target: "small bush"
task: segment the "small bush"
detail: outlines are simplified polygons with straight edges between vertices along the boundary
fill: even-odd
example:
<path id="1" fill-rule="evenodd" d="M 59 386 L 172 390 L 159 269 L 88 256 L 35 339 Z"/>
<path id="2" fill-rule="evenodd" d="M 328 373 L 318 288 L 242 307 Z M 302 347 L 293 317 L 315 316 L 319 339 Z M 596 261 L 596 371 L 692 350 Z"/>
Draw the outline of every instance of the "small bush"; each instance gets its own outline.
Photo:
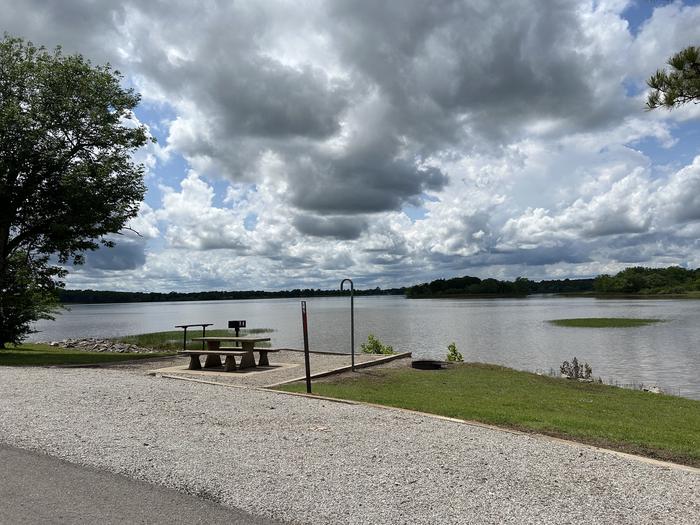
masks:
<path id="1" fill-rule="evenodd" d="M 590 380 L 592 375 L 592 369 L 588 363 L 580 364 L 575 356 L 571 363 L 564 361 L 560 367 L 561 374 L 567 378 L 572 379 L 583 379 Z"/>
<path id="2" fill-rule="evenodd" d="M 448 345 L 447 361 L 454 362 L 464 362 L 462 354 L 458 351 L 454 342 L 453 342 Z"/>
<path id="3" fill-rule="evenodd" d="M 394 353 L 393 347 L 389 345 L 385 345 L 372 334 L 369 334 L 367 342 L 361 344 L 361 349 L 363 353 L 374 354 L 384 354 L 388 355 Z"/>

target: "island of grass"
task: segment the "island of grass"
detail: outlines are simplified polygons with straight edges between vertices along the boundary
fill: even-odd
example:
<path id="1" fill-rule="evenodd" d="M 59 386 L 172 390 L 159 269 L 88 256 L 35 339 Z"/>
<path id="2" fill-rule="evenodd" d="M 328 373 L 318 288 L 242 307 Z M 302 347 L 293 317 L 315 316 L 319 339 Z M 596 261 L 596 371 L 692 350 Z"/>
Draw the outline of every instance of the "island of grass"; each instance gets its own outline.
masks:
<path id="1" fill-rule="evenodd" d="M 559 319 L 549 320 L 548 322 L 557 326 L 570 327 L 595 328 L 620 328 L 644 326 L 660 322 L 662 321 L 658 319 L 630 318 L 572 318 L 570 319 Z"/>
<path id="2" fill-rule="evenodd" d="M 15 347 L 0 350 L 0 366 L 44 366 L 67 365 L 82 365 L 97 364 L 160 357 L 173 354 L 172 352 L 152 353 L 125 353 L 103 352 L 89 352 L 76 349 L 69 349 L 40 344 L 22 344 Z"/>
<path id="3" fill-rule="evenodd" d="M 426 371 L 409 368 L 389 369 L 376 369 L 314 383 L 313 392 L 318 395 L 373 403 L 425 412 L 575 440 L 599 446 L 700 467 L 700 401 L 619 388 L 595 383 L 585 383 L 549 377 L 486 364 L 459 364 L 444 370 Z M 292 384 L 278 387 L 285 391 L 304 392 L 305 384 Z"/>

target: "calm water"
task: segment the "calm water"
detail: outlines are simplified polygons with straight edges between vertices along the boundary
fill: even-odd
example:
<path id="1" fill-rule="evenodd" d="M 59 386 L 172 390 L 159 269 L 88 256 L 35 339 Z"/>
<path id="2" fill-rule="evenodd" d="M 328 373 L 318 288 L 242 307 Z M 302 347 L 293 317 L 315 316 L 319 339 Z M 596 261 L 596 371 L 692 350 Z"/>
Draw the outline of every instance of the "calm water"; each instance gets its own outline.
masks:
<path id="1" fill-rule="evenodd" d="M 409 300 L 399 296 L 361 297 L 355 299 L 356 348 L 371 332 L 398 351 L 411 351 L 415 357 L 444 358 L 448 344 L 454 341 L 466 360 L 501 364 L 522 370 L 541 371 L 557 370 L 562 361 L 576 357 L 591 364 L 594 375 L 623 384 L 640 383 L 659 386 L 675 394 L 700 399 L 700 300 L 604 300 L 539 296 L 525 299 Z M 173 325 L 200 322 L 214 323 L 214 328 L 226 328 L 228 319 L 246 319 L 249 327 L 273 328 L 272 343 L 276 346 L 302 347 L 299 299 L 268 299 L 236 301 L 149 303 L 94 305 L 75 305 L 51 322 L 42 322 L 36 326 L 41 332 L 33 335 L 33 340 L 51 340 L 89 336 L 108 337 L 173 329 Z M 349 298 L 307 299 L 311 350 L 350 352 Z M 557 327 L 545 322 L 549 319 L 576 317 L 618 317 L 660 318 L 667 322 L 639 328 L 595 329 Z"/>

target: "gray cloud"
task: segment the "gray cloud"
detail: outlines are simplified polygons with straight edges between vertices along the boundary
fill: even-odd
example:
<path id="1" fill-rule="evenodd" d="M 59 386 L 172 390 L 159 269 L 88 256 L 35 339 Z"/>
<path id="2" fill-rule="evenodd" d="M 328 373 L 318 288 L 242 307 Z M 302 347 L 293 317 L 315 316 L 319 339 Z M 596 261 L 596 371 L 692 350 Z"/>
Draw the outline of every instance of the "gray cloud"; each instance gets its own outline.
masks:
<path id="1" fill-rule="evenodd" d="M 597 55 L 582 53 L 588 42 L 574 0 L 558 0 L 540 9 L 514 1 L 495 9 L 492 4 L 476 2 L 332 2 L 303 16 L 285 4 L 238 3 L 206 9 L 187 2 L 124 3 L 118 10 L 97 3 L 63 2 L 60 8 L 42 3 L 31 11 L 12 9 L 12 23 L 34 34 L 50 28 L 48 21 L 57 18 L 61 23 L 49 33 L 52 39 L 68 38 L 72 47 L 80 48 L 79 38 L 92 45 L 101 41 L 104 57 L 120 60 L 113 46 L 120 45 L 129 57 L 120 61 L 184 113 L 169 141 L 192 161 L 205 161 L 213 172 L 239 180 L 256 180 L 255 164 L 264 152 L 274 152 L 285 162 L 291 189 L 290 202 L 298 208 L 324 214 L 348 214 L 396 210 L 425 191 L 440 191 L 448 177 L 428 160 L 480 148 L 494 147 L 520 137 L 527 125 L 547 118 L 556 123 L 554 132 L 590 129 L 614 122 L 631 109 L 619 82 L 604 83 L 605 64 Z M 284 38 L 293 38 L 301 31 L 319 35 L 319 49 L 308 46 L 285 58 Z"/>
<path id="2" fill-rule="evenodd" d="M 294 218 L 293 223 L 296 229 L 303 234 L 319 237 L 332 237 L 341 240 L 353 240 L 359 238 L 362 233 L 367 227 L 366 221 L 361 219 L 349 217 L 320 217 L 304 215 L 299 215 Z"/>
<path id="3" fill-rule="evenodd" d="M 514 1 L 495 9 L 490 3 L 453 1 L 371 2 L 350 1 L 332 2 L 303 16 L 285 4 L 238 3 L 204 9 L 188 2 L 123 3 L 118 9 L 85 2 L 35 3 L 32 10 L 10 9 L 10 24 L 35 35 L 48 31 L 54 41 L 70 40 L 70 47 L 81 48 L 80 38 L 91 47 L 100 41 L 105 58 L 120 60 L 113 48 L 119 45 L 129 57 L 120 61 L 173 104 L 195 109 L 179 123 L 188 129 L 171 135 L 171 143 L 192 160 L 207 160 L 215 173 L 246 180 L 255 179 L 254 166 L 262 152 L 275 151 L 287 164 L 293 206 L 330 215 L 394 210 L 427 190 L 438 191 L 447 183 L 446 173 L 423 162 L 432 156 L 455 155 L 455 148 L 487 147 L 516 137 L 528 123 L 545 118 L 559 119 L 566 129 L 587 129 L 614 121 L 629 109 L 620 84 L 601 98 L 601 58 L 581 53 L 587 43 L 574 0 L 549 1 L 545 10 Z M 324 59 L 307 55 L 317 50 L 303 48 L 290 63 L 280 42 L 303 31 L 319 34 Z M 325 141 L 341 139 L 337 146 L 329 150 Z"/>
<path id="4" fill-rule="evenodd" d="M 326 157 L 307 157 L 292 165 L 292 202 L 299 208 L 324 214 L 343 213 L 365 213 L 399 209 L 406 200 L 429 190 L 440 190 L 446 182 L 446 176 L 438 169 L 431 167 L 423 168 L 403 159 L 389 159 L 381 152 L 362 152 L 334 159 Z"/>
<path id="5" fill-rule="evenodd" d="M 556 132 L 589 129 L 612 123 L 636 107 L 633 101 L 625 99 L 622 87 L 617 81 L 605 83 L 606 63 L 594 54 L 585 53 L 590 37 L 585 34 L 577 10 L 581 3 L 574 0 L 551 1 L 543 9 L 517 1 L 501 2 L 496 10 L 492 3 L 453 1 L 434 2 L 418 1 L 395 3 L 347 0 L 330 4 L 331 16 L 337 31 L 334 41 L 342 58 L 379 86 L 396 111 L 392 116 L 402 133 L 412 136 L 424 146 L 442 150 L 448 138 L 463 145 L 478 136 L 500 141 L 521 133 L 524 125 L 547 118 L 561 120 Z"/>
<path id="6" fill-rule="evenodd" d="M 118 240 L 114 247 L 102 247 L 92 252 L 88 252 L 85 257 L 85 268 L 88 272 L 93 269 L 100 270 L 132 270 L 142 266 L 146 263 L 145 243 L 137 241 L 125 241 L 119 242 Z"/>

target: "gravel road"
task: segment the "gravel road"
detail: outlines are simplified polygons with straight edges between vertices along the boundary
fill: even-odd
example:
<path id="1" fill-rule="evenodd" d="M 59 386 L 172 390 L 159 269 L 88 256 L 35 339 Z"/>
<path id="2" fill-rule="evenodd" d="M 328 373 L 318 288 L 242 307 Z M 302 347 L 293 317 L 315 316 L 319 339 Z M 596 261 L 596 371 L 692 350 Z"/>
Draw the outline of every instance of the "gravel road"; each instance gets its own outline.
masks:
<path id="1" fill-rule="evenodd" d="M 242 389 L 149 377 L 121 370 L 4 368 L 0 370 L 0 442 L 31 450 L 39 450 L 75 463 L 92 466 L 194 494 L 262 516 L 300 523 L 650 523 L 696 523 L 700 512 L 700 474 L 666 468 L 580 446 L 397 411 Z"/>

